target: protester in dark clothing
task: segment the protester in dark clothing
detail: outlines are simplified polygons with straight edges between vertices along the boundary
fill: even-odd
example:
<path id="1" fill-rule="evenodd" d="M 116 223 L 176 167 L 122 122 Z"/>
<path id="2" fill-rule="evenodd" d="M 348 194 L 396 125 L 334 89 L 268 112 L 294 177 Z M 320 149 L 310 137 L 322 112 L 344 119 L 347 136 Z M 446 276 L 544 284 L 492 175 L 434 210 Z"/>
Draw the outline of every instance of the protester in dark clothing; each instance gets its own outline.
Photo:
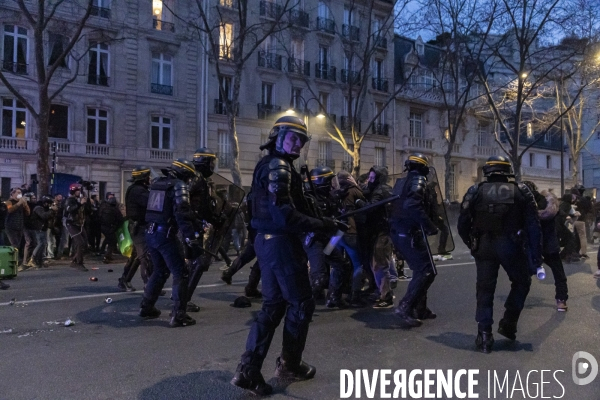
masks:
<path id="1" fill-rule="evenodd" d="M 571 194 L 564 194 L 559 206 L 559 211 L 556 217 L 556 227 L 560 245 L 563 249 L 560 254 L 562 260 L 568 263 L 577 262 L 581 260 L 578 254 L 576 239 L 572 231 L 567 226 L 567 224 L 572 225 L 572 218 L 574 217 L 572 209 L 573 195 Z"/>
<path id="2" fill-rule="evenodd" d="M 49 223 L 53 218 L 58 207 L 52 205 L 53 199 L 49 196 L 43 196 L 39 203 L 35 207 L 31 215 L 31 225 L 32 229 L 35 233 L 36 242 L 36 246 L 33 252 L 32 263 L 32 267 L 38 269 L 44 267 L 48 267 L 48 263 L 44 263 L 44 257 L 47 246 L 47 231 Z"/>
<path id="3" fill-rule="evenodd" d="M 69 192 L 69 196 L 65 202 L 64 211 L 66 219 L 66 227 L 72 240 L 73 254 L 73 258 L 70 266 L 80 271 L 89 271 L 84 265 L 84 253 L 87 242 L 86 233 L 84 227 L 87 198 L 82 195 L 82 184 L 75 183 L 70 185 Z"/>
<path id="4" fill-rule="evenodd" d="M 37 204 L 37 199 L 34 193 L 29 192 L 23 195 L 26 200 L 27 201 L 31 211 L 29 215 L 25 216 L 24 221 L 24 233 L 23 262 L 20 268 L 21 272 L 34 267 L 32 256 L 37 245 L 36 230 L 33 225 L 33 213 L 32 211 Z"/>
<path id="5" fill-rule="evenodd" d="M 88 210 L 90 211 L 86 217 L 85 225 L 88 241 L 88 247 L 91 252 L 97 253 L 100 247 L 102 232 L 101 233 L 100 212 L 100 202 L 95 194 L 90 197 Z"/>
<path id="6" fill-rule="evenodd" d="M 10 198 L 5 203 L 7 210 L 7 214 L 5 220 L 5 231 L 11 246 L 18 249 L 23 238 L 25 217 L 30 215 L 30 209 L 26 200 L 22 195 L 21 189 L 17 188 L 12 189 Z"/>
<path id="7" fill-rule="evenodd" d="M 527 181 L 522 182 L 532 191 L 538 207 L 538 213 L 542 234 L 542 260 L 551 268 L 555 283 L 555 298 L 557 305 L 557 310 L 562 312 L 567 311 L 567 304 L 568 294 L 567 279 L 559 253 L 560 249 L 556 228 L 556 224 L 555 219 L 558 213 L 559 206 L 557 197 L 552 193 L 547 191 L 538 192 L 536 185 L 533 182 Z"/>
<path id="8" fill-rule="evenodd" d="M 112 195 L 104 202 L 100 206 L 99 210 L 101 231 L 104 236 L 107 247 L 103 260 L 105 264 L 112 262 L 114 253 L 118 252 L 116 232 L 119 227 L 124 221 L 123 215 L 117 206 L 117 199 Z"/>

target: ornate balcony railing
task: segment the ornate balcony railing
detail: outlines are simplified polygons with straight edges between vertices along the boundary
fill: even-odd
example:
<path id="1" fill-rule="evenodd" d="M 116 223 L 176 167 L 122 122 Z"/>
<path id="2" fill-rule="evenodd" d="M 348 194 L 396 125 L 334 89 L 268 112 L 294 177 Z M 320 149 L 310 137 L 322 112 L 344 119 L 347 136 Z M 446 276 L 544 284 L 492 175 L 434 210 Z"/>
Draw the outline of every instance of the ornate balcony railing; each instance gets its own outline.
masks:
<path id="1" fill-rule="evenodd" d="M 331 34 L 335 34 L 335 21 L 331 19 L 321 17 L 317 17 L 317 29 L 320 31 L 325 32 Z"/>
<path id="2" fill-rule="evenodd" d="M 385 136 L 389 136 L 389 125 L 384 123 L 373 123 L 371 127 L 371 133 L 375 135 Z"/>
<path id="3" fill-rule="evenodd" d="M 353 166 L 353 161 L 342 161 L 342 165 L 341 166 L 342 170 L 348 171 L 349 172 L 353 172 L 354 164 Z"/>
<path id="4" fill-rule="evenodd" d="M 429 150 L 433 149 L 433 141 L 432 139 L 428 139 L 415 137 L 408 137 L 407 146 L 408 147 L 418 149 L 424 149 Z"/>
<path id="5" fill-rule="evenodd" d="M 151 92 L 154 93 L 173 96 L 173 86 L 159 84 L 157 83 L 152 83 L 151 86 Z"/>
<path id="6" fill-rule="evenodd" d="M 387 38 L 383 36 L 377 34 L 373 36 L 373 40 L 376 48 L 381 49 L 387 49 L 388 43 Z"/>
<path id="7" fill-rule="evenodd" d="M 101 86 L 109 86 L 109 77 L 104 75 L 88 75 L 88 84 L 96 85 Z"/>
<path id="8" fill-rule="evenodd" d="M 96 6 L 92 6 L 91 10 L 90 15 L 95 16 L 102 18 L 110 19 L 111 15 L 111 10 L 108 8 L 100 7 Z"/>
<path id="9" fill-rule="evenodd" d="M 341 116 L 340 127 L 341 130 L 347 130 L 351 129 L 351 118 L 347 116 Z M 361 120 L 355 118 L 354 121 L 354 126 L 355 130 L 361 131 Z"/>
<path id="10" fill-rule="evenodd" d="M 310 63 L 311 62 L 296 58 L 288 58 L 288 64 L 287 69 L 289 73 L 302 74 L 306 76 L 310 76 Z"/>
<path id="11" fill-rule="evenodd" d="M 335 82 L 336 80 L 336 74 L 337 72 L 336 67 L 329 66 L 325 64 L 322 64 L 318 63 L 316 64 L 315 65 L 315 77 L 318 78 L 328 80 Z"/>
<path id="12" fill-rule="evenodd" d="M 12 60 L 3 60 L 2 63 L 2 69 L 5 71 L 9 71 L 16 74 L 23 75 L 27 75 L 27 68 L 28 64 L 24 63 L 13 62 Z"/>
<path id="13" fill-rule="evenodd" d="M 359 72 L 351 70 L 343 69 L 341 71 L 341 82 L 344 83 L 348 83 L 352 85 L 358 85 L 360 82 L 361 77 L 360 76 Z"/>
<path id="14" fill-rule="evenodd" d="M 258 103 L 257 106 L 258 114 L 258 118 L 261 119 L 266 119 L 270 118 L 271 115 L 277 113 L 281 111 L 281 106 L 271 105 L 273 104 L 268 104 Z"/>
<path id="15" fill-rule="evenodd" d="M 290 10 L 289 13 L 289 21 L 291 25 L 305 28 L 309 28 L 310 19 L 308 13 L 301 10 Z"/>
<path id="16" fill-rule="evenodd" d="M 221 168 L 230 168 L 233 164 L 233 157 L 229 154 L 220 154 L 218 157 L 218 167 Z"/>
<path id="17" fill-rule="evenodd" d="M 157 30 L 175 32 L 175 27 L 174 23 L 170 22 L 164 21 L 154 18 L 153 21 L 153 28 Z"/>
<path id="18" fill-rule="evenodd" d="M 234 57 L 233 51 L 233 47 L 230 43 L 229 45 L 220 45 L 219 47 L 219 51 L 218 58 L 221 60 L 232 61 Z"/>
<path id="19" fill-rule="evenodd" d="M 279 19 L 283 11 L 283 7 L 280 5 L 270 1 L 261 1 L 259 4 L 259 12 L 261 16 L 273 19 Z"/>
<path id="20" fill-rule="evenodd" d="M 317 167 L 321 167 L 325 166 L 331 168 L 331 169 L 335 169 L 335 161 L 336 160 L 327 158 L 328 159 L 317 159 L 316 161 L 316 165 Z"/>
<path id="21" fill-rule="evenodd" d="M 282 56 L 271 52 L 260 51 L 258 54 L 258 65 L 261 67 L 278 70 L 282 70 Z"/>
<path id="22" fill-rule="evenodd" d="M 86 155 L 110 156 L 110 148 L 108 145 L 94 144 L 86 144 L 85 151 Z"/>
<path id="23" fill-rule="evenodd" d="M 359 39 L 360 34 L 360 30 L 358 27 L 346 24 L 345 23 L 342 27 L 342 34 L 345 39 L 348 39 L 354 41 L 358 41 Z"/>
<path id="24" fill-rule="evenodd" d="M 151 149 L 150 152 L 150 159 L 161 160 L 172 160 L 174 159 L 173 152 L 172 150 Z"/>
<path id="25" fill-rule="evenodd" d="M 384 92 L 388 92 L 388 79 L 380 78 L 372 78 L 372 89 Z"/>

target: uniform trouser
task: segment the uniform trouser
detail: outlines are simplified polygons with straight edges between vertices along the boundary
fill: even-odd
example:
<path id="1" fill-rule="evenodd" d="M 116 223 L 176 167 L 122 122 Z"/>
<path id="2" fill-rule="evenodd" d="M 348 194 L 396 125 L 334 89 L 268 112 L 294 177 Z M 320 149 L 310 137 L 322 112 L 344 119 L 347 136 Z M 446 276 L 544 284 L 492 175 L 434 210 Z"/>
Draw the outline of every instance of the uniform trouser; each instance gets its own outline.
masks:
<path id="1" fill-rule="evenodd" d="M 184 259 L 181 253 L 177 236 L 172 233 L 170 237 L 166 232 L 156 230 L 153 234 L 146 233 L 146 240 L 147 248 L 153 267 L 153 272 L 144 290 L 144 296 L 143 307 L 150 308 L 154 306 L 170 274 L 173 274 L 172 297 L 174 302 L 173 309 L 174 312 L 181 311 L 185 312 L 187 304 L 187 296 L 188 274 Z"/>
<path id="2" fill-rule="evenodd" d="M 326 245 L 319 240 L 313 238 L 311 243 L 308 245 L 304 244 L 303 248 L 307 255 L 310 266 L 310 279 L 313 289 L 320 290 L 326 288 L 329 276 L 329 266 L 324 255 L 323 251 Z"/>
<path id="3" fill-rule="evenodd" d="M 379 233 L 375 241 L 372 254 L 372 261 L 371 263 L 373 272 L 380 294 L 380 298 L 383 299 L 391 292 L 390 283 L 391 278 L 390 274 L 390 270 L 392 250 L 392 243 L 388 233 Z"/>
<path id="4" fill-rule="evenodd" d="M 568 294 L 567 279 L 562 262 L 562 261 L 558 252 L 550 254 L 548 253 L 543 253 L 543 260 L 550 268 L 552 272 L 554 278 L 555 284 L 555 299 L 560 300 L 568 300 Z"/>
<path id="5" fill-rule="evenodd" d="M 36 231 L 31 229 L 24 229 L 24 237 L 25 241 L 23 255 L 23 264 L 28 263 L 32 257 L 37 243 L 36 238 Z"/>
<path id="6" fill-rule="evenodd" d="M 107 247 L 106 252 L 104 258 L 108 260 L 112 259 L 114 253 L 118 253 L 117 245 L 117 241 L 116 230 L 112 228 L 108 227 L 102 227 L 101 231 L 105 238 L 104 242 Z"/>
<path id="7" fill-rule="evenodd" d="M 152 264 L 147 250 L 145 234 L 145 230 L 138 226 L 136 233 L 130 232 L 134 247 L 133 251 L 124 269 L 122 277 L 126 282 L 131 282 L 138 268 L 141 267 L 140 274 L 144 284 L 147 284 L 152 272 Z"/>
<path id="8" fill-rule="evenodd" d="M 578 221 L 580 220 L 574 222 L 574 234 L 578 235 L 579 239 L 580 247 L 580 254 L 582 255 L 586 255 L 587 253 L 587 244 L 586 229 L 585 222 L 583 221 Z"/>
<path id="9" fill-rule="evenodd" d="M 41 230 L 39 231 L 34 231 L 35 235 L 36 242 L 36 246 L 33 251 L 33 261 L 35 265 L 41 266 L 42 265 L 47 246 L 47 234 L 46 230 Z"/>
<path id="10" fill-rule="evenodd" d="M 406 303 L 409 308 L 425 308 L 427 300 L 427 292 L 431 285 L 435 279 L 434 265 L 432 265 L 431 259 L 423 240 L 422 234 L 419 231 L 411 233 L 406 229 L 396 228 L 391 229 L 390 237 L 397 252 L 401 254 L 406 262 L 409 264 L 413 273 L 405 295 L 400 303 Z"/>
<path id="11" fill-rule="evenodd" d="M 87 243 L 86 233 L 82 226 L 67 224 L 68 232 L 72 240 L 72 249 L 74 255 L 72 259 L 72 264 L 83 265 L 84 259 L 84 253 Z"/>
<path id="12" fill-rule="evenodd" d="M 307 337 L 309 325 L 315 308 L 315 304 L 312 294 L 306 263 L 306 258 L 300 239 L 294 235 L 273 235 L 257 234 L 254 244 L 262 275 L 262 288 L 263 298 L 262 307 L 250 330 L 246 345 L 246 351 L 242 356 L 241 362 L 245 365 L 251 365 L 260 369 L 269 349 L 275 330 L 281 321 L 285 317 L 281 358 L 292 367 L 300 364 Z"/>
<path id="13" fill-rule="evenodd" d="M 355 292 L 360 291 L 362 287 L 362 279 L 363 275 L 362 270 L 363 269 L 357 243 L 357 234 L 345 234 L 339 242 L 339 246 L 343 248 L 346 252 L 351 261 L 353 269 L 352 284 L 352 291 Z"/>
<path id="14" fill-rule="evenodd" d="M 229 274 L 232 276 L 240 270 L 244 266 L 252 261 L 256 257 L 256 253 L 254 247 L 253 241 L 248 240 L 241 253 L 233 262 L 231 266 L 228 270 Z"/>
<path id="15" fill-rule="evenodd" d="M 341 248 L 335 247 L 330 255 L 323 254 L 326 261 L 330 266 L 329 292 L 328 297 L 337 299 L 341 298 L 344 280 L 348 275 L 347 273 L 351 266 L 346 261 L 343 255 Z M 356 290 L 360 290 L 360 288 Z"/>
<path id="16" fill-rule="evenodd" d="M 531 279 L 526 262 L 526 256 L 519 245 L 506 236 L 499 236 L 493 237 L 487 233 L 481 236 L 478 249 L 472 253 L 475 259 L 477 267 L 477 277 L 476 292 L 477 302 L 476 319 L 480 331 L 490 332 L 493 324 L 493 302 L 500 264 L 505 269 L 511 283 L 511 289 L 504 305 L 506 310 L 504 317 L 508 322 L 516 324 L 523 308 L 531 285 Z"/>

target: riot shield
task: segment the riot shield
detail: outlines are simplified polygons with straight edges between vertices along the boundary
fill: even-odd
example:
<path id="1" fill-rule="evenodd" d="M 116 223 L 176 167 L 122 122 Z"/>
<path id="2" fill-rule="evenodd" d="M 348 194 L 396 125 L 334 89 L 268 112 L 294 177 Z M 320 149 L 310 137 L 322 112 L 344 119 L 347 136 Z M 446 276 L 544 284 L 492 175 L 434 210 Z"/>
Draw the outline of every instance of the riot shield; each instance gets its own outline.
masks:
<path id="1" fill-rule="evenodd" d="M 432 221 L 438 229 L 438 233 L 435 235 L 428 236 L 428 242 L 431 249 L 432 255 L 444 254 L 453 251 L 455 247 L 449 221 L 447 215 L 443 198 L 440 188 L 435 168 L 429 166 L 429 173 L 427 177 L 428 185 L 428 196 L 427 200 L 428 210 L 426 210 Z M 393 194 L 397 196 L 402 189 L 400 185 L 396 185 L 401 180 L 406 177 L 407 172 L 391 175 L 390 176 L 389 184 L 396 189 Z"/>

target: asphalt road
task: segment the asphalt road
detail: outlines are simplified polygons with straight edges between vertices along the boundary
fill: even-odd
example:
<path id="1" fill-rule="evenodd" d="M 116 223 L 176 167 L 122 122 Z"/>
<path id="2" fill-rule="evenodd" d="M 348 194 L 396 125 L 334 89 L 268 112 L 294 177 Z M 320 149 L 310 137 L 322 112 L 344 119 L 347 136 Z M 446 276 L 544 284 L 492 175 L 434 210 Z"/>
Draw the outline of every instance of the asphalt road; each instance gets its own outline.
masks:
<path id="1" fill-rule="evenodd" d="M 249 327 L 261 304 L 256 300 L 251 308 L 237 309 L 229 306 L 243 289 L 248 271 L 244 268 L 234 279 L 234 285 L 226 286 L 219 280 L 221 263 L 214 264 L 202 280 L 194 296 L 202 311 L 194 315 L 198 322 L 196 326 L 174 329 L 168 328 L 169 296 L 161 298 L 157 305 L 164 313 L 158 320 L 141 321 L 137 316 L 142 291 L 123 293 L 115 291 L 122 264 L 103 265 L 97 259 L 86 261 L 87 266 L 99 269 L 79 273 L 62 263 L 40 271 L 26 271 L 10 282 L 11 289 L 0 292 L 0 399 L 241 399 L 255 397 L 229 384 L 245 345 Z M 555 309 L 552 274 L 544 282 L 534 281 L 519 326 L 517 341 L 513 343 L 496 334 L 495 352 L 488 355 L 475 352 L 475 270 L 473 261 L 463 247 L 455 251 L 455 260 L 438 262 L 439 274 L 430 291 L 430 305 L 439 317 L 415 329 L 402 329 L 390 310 L 357 309 L 329 310 L 322 304 L 317 306 L 304 356 L 305 360 L 318 368 L 314 380 L 293 383 L 280 381 L 272 376 L 281 341 L 281 326 L 278 330 L 263 370 L 264 377 L 275 387 L 274 399 L 340 399 L 340 370 L 365 369 L 370 376 L 378 369 L 406 370 L 409 375 L 417 369 L 451 370 L 454 375 L 461 369 L 472 370 L 477 382 L 471 390 L 481 398 L 528 398 L 600 399 L 600 376 L 586 386 L 575 385 L 571 376 L 573 354 L 579 351 L 589 352 L 600 362 L 600 282 L 590 276 L 595 271 L 596 245 L 590 251 L 592 262 L 566 265 L 570 294 L 568 313 L 558 313 Z M 501 315 L 509 284 L 505 274 L 501 273 L 496 293 L 495 314 L 497 321 Z M 407 283 L 402 281 L 396 290 L 396 302 L 405 292 Z M 459 398 L 455 387 L 449 396 L 445 391 L 435 398 Z M 460 390 L 467 390 L 467 379 L 463 376 L 458 385 Z M 494 377 L 507 383 L 501 391 L 494 383 Z M 405 398 L 420 398 L 418 393 L 407 392 Z M 379 385 L 372 398 L 382 398 Z M 359 398 L 368 398 L 363 384 Z M 75 322 L 73 326 L 63 326 L 67 318 Z M 391 387 L 384 387 L 390 394 L 394 388 L 393 378 Z M 99 277 L 97 282 L 88 281 L 90 276 Z M 137 276 L 133 286 L 142 287 Z M 112 297 L 112 304 L 105 303 L 105 297 Z M 418 390 L 418 383 L 412 383 L 411 389 Z M 349 398 L 357 398 L 355 390 Z"/>

